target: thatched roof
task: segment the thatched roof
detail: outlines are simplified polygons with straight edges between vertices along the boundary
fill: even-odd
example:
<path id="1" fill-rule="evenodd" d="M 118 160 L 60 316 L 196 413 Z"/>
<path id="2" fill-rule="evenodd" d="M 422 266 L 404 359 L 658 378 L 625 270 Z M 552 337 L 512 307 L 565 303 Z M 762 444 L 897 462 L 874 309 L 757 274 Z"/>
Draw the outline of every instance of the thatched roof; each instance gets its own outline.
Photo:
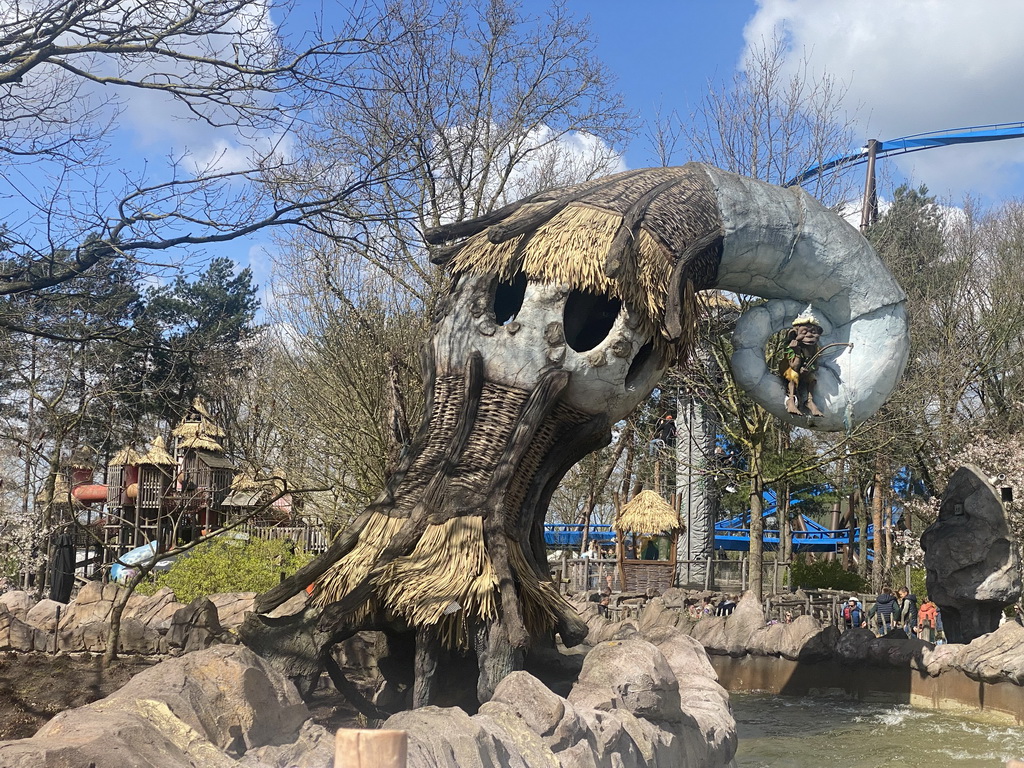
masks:
<path id="1" fill-rule="evenodd" d="M 153 441 L 149 450 L 145 455 L 141 457 L 140 463 L 144 464 L 166 466 L 175 466 L 176 462 L 167 450 L 165 441 L 161 436 L 157 436 Z"/>
<path id="2" fill-rule="evenodd" d="M 453 273 L 496 274 L 505 281 L 522 271 L 532 280 L 566 284 L 577 289 L 620 298 L 640 314 L 647 330 L 664 346 L 672 345 L 684 354 L 690 346 L 697 310 L 694 293 L 713 284 L 720 255 L 721 220 L 709 176 L 698 163 L 676 168 L 657 168 L 623 173 L 536 196 L 479 219 L 427 232 L 428 243 L 436 244 L 467 238 L 435 252 L 435 261 L 448 262 Z"/>
<path id="3" fill-rule="evenodd" d="M 217 441 L 204 435 L 197 434 L 185 438 L 179 441 L 178 445 L 179 449 L 187 450 L 192 449 L 207 451 L 217 453 L 221 453 L 225 450 Z"/>
<path id="4" fill-rule="evenodd" d="M 201 437 L 210 438 L 217 438 L 224 437 L 226 433 L 214 420 L 201 399 L 196 397 L 189 411 L 172 431 L 173 436 L 181 438 Z"/>
<path id="5" fill-rule="evenodd" d="M 644 534 L 672 533 L 684 528 L 675 509 L 660 495 L 650 490 L 643 490 L 622 507 L 613 525 L 617 531 Z"/>
<path id="6" fill-rule="evenodd" d="M 126 447 L 117 452 L 109 461 L 109 466 L 124 466 L 128 465 L 135 466 L 139 465 L 142 461 L 140 454 L 131 447 Z"/>
<path id="7" fill-rule="evenodd" d="M 72 453 L 69 463 L 72 469 L 95 469 L 95 452 L 90 446 L 81 446 Z"/>

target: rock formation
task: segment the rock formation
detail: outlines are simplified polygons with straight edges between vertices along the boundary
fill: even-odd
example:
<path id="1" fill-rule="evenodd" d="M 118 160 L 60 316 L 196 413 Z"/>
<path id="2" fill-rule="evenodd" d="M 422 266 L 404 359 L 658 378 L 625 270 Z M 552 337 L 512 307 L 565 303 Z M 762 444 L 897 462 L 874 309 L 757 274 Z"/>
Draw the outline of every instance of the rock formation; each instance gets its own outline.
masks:
<path id="1" fill-rule="evenodd" d="M 579 680 L 567 698 L 560 697 L 527 672 L 516 672 L 501 681 L 492 700 L 472 716 L 457 708 L 426 707 L 393 715 L 383 727 L 408 730 L 410 742 L 409 768 L 652 768 L 656 765 L 722 767 L 731 765 L 736 748 L 735 724 L 728 706 L 728 694 L 718 684 L 705 652 L 690 638 L 672 634 L 660 637 L 656 646 L 637 637 L 598 645 L 584 661 Z M 245 647 L 222 645 L 168 660 L 141 673 L 108 698 L 58 715 L 31 738 L 0 743 L 0 765 L 10 768 L 68 765 L 102 768 L 286 768 L 319 768 L 333 764 L 334 738 L 311 719 L 293 683 Z"/>
<path id="2" fill-rule="evenodd" d="M 409 732 L 409 768 L 483 768 L 491 765 L 512 768 L 621 768 L 665 766 L 698 766 L 716 768 L 731 765 L 737 746 L 734 720 L 728 706 L 728 695 L 719 684 L 703 650 L 690 638 L 674 633 L 662 633 L 656 645 L 637 636 L 598 644 L 586 657 L 578 680 L 567 698 L 557 696 L 527 672 L 514 672 L 499 683 L 492 698 L 472 717 L 457 709 L 430 706 L 399 713 L 388 720 L 383 726 Z"/>
<path id="3" fill-rule="evenodd" d="M 1022 585 L 1017 545 L 1010 531 L 1005 511 L 999 494 L 977 467 L 968 465 L 955 471 L 943 496 L 938 519 L 924 531 L 921 541 L 925 554 L 926 580 L 929 597 L 939 606 L 946 638 L 953 643 L 966 643 L 997 628 L 1002 610 L 1020 599 Z"/>

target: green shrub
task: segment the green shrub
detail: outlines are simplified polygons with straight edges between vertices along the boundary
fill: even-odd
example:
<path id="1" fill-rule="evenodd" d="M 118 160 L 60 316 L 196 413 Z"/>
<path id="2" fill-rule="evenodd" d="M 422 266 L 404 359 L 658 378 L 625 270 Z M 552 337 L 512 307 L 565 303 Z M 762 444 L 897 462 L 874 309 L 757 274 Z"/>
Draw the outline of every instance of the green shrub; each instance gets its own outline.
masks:
<path id="1" fill-rule="evenodd" d="M 313 558 L 309 553 L 292 553 L 292 543 L 283 540 L 269 541 L 255 539 L 245 542 L 225 537 L 217 537 L 211 541 L 198 546 L 186 557 L 179 557 L 169 570 L 160 574 L 152 581 L 139 585 L 138 591 L 149 594 L 163 587 L 170 587 L 179 601 L 187 603 L 199 597 L 224 592 L 263 592 L 280 583 L 281 573 L 290 575 Z"/>
<path id="2" fill-rule="evenodd" d="M 924 601 L 925 596 L 927 595 L 926 578 L 926 572 L 924 568 L 911 568 L 911 581 L 910 586 L 911 592 L 918 597 L 919 603 Z"/>
<path id="3" fill-rule="evenodd" d="M 792 581 L 797 587 L 808 588 L 831 589 L 845 591 L 864 592 L 868 587 L 867 582 L 856 573 L 845 570 L 840 560 L 829 560 L 819 559 L 811 562 L 803 555 L 797 555 L 794 559 L 792 566 Z"/>

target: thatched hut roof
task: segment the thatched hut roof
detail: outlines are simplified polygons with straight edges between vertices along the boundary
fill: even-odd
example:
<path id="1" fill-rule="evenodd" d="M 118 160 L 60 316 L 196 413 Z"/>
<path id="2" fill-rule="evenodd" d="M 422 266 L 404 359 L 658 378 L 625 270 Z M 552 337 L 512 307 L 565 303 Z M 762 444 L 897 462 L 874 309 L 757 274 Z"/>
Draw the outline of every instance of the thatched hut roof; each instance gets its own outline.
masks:
<path id="1" fill-rule="evenodd" d="M 157 436 L 153 441 L 147 453 L 141 457 L 140 463 L 145 464 L 163 466 L 175 466 L 176 462 L 167 450 L 165 441 L 161 436 Z"/>
<path id="2" fill-rule="evenodd" d="M 224 453 L 224 448 L 218 442 L 210 437 L 200 434 L 195 434 L 181 440 L 178 444 L 179 449 L 184 450 L 193 449 L 212 452 L 213 453 Z"/>
<path id="3" fill-rule="evenodd" d="M 684 528 L 675 509 L 663 498 L 652 490 L 643 490 L 622 507 L 613 525 L 617 531 L 647 534 L 673 533 Z"/>
<path id="4" fill-rule="evenodd" d="M 72 469 L 95 469 L 95 452 L 90 446 L 81 446 L 72 453 L 69 463 Z"/>
<path id="5" fill-rule="evenodd" d="M 137 451 L 130 447 L 126 447 L 117 452 L 109 461 L 109 466 L 125 466 L 127 465 L 136 466 L 142 462 L 142 457 Z"/>
<path id="6" fill-rule="evenodd" d="M 202 400 L 196 396 L 189 411 L 172 431 L 172 435 L 179 438 L 203 437 L 208 439 L 224 437 L 226 433 L 214 420 Z"/>
<path id="7" fill-rule="evenodd" d="M 698 310 L 694 292 L 712 285 L 718 268 L 722 227 L 716 198 L 706 172 L 698 163 L 681 167 L 647 169 L 622 173 L 532 197 L 476 220 L 428 231 L 427 241 L 435 245 L 466 237 L 461 242 L 444 246 L 435 253 L 434 261 L 449 263 L 453 273 L 496 274 L 505 281 L 522 272 L 531 280 L 566 284 L 574 288 L 621 299 L 641 315 L 642 321 L 663 347 L 671 345 L 684 354 L 689 348 Z"/>

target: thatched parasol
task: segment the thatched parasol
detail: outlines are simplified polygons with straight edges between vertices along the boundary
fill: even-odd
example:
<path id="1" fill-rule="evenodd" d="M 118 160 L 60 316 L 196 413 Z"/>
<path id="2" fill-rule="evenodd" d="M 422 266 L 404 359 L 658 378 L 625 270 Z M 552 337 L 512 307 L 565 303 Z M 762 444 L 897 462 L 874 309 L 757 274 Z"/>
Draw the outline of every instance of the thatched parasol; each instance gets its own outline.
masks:
<path id="1" fill-rule="evenodd" d="M 632 532 L 632 533 L 653 535 L 658 534 L 672 534 L 684 528 L 675 509 L 658 494 L 651 490 L 644 490 L 628 502 L 620 511 L 616 518 L 614 525 L 615 530 L 621 533 Z"/>

